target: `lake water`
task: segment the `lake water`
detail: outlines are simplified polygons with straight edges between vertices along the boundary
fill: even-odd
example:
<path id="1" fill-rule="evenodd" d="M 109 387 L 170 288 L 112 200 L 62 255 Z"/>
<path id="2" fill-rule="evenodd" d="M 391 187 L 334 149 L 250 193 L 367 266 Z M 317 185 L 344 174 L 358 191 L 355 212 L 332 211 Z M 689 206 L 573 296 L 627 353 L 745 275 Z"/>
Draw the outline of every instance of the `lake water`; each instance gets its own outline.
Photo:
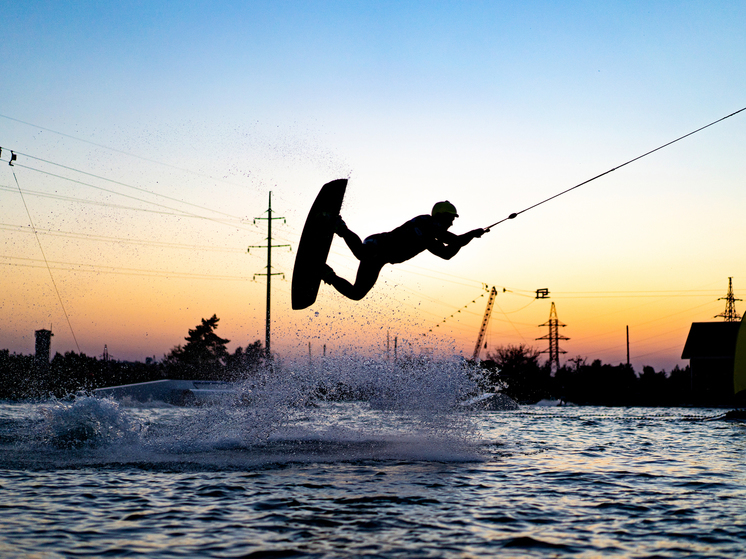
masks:
<path id="1" fill-rule="evenodd" d="M 368 382 L 368 399 L 342 403 L 320 401 L 297 379 L 246 388 L 243 396 L 209 407 L 180 408 L 163 405 L 128 405 L 87 397 L 30 404 L 0 403 L 0 555 L 4 557 L 493 557 L 737 557 L 746 551 L 746 422 L 718 419 L 724 410 L 524 406 L 514 411 L 466 411 L 457 404 L 471 388 L 456 365 L 402 370 L 371 364 L 336 369 Z"/>

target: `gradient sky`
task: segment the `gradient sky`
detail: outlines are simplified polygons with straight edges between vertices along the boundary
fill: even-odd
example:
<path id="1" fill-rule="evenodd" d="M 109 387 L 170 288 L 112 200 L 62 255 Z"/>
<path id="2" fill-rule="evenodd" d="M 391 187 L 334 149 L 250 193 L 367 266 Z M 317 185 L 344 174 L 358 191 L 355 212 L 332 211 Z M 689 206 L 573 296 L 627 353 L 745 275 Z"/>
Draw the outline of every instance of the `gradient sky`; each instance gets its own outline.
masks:
<path id="1" fill-rule="evenodd" d="M 746 5 L 742 2 L 208 2 L 0 2 L 4 71 L 0 83 L 0 227 L 3 239 L 0 260 L 0 348 L 32 354 L 35 329 L 53 327 L 53 350 L 101 355 L 105 343 L 114 359 L 161 358 L 203 318 L 220 316 L 218 333 L 237 346 L 264 339 L 265 279 L 266 250 L 245 248 L 266 243 L 265 214 L 270 190 L 277 221 L 273 222 L 274 243 L 292 246 L 273 250 L 273 292 L 273 349 L 286 358 L 327 351 L 378 354 L 396 337 L 402 352 L 472 353 L 486 303 L 485 285 L 500 289 L 487 337 L 488 347 L 525 342 L 542 350 L 551 301 L 556 304 L 567 354 L 616 363 L 626 360 L 625 326 L 629 326 L 632 364 L 669 369 L 678 364 L 690 322 L 716 320 L 730 276 L 737 296 L 746 297 L 746 111 L 734 117 L 500 225 L 447 262 L 427 254 L 385 269 L 376 288 L 361 303 L 348 302 L 324 285 L 316 304 L 306 311 L 290 311 L 289 298 L 294 252 L 307 212 L 321 184 L 340 177 L 351 178 L 342 216 L 362 236 L 391 229 L 446 198 L 458 207 L 455 233 L 488 225 L 697 128 L 746 106 Z M 353 277 L 357 262 L 337 238 L 329 261 L 341 276 Z M 548 287 L 552 299 L 535 300 L 533 292 Z M 9 149 L 19 153 L 16 167 L 7 166 Z"/>

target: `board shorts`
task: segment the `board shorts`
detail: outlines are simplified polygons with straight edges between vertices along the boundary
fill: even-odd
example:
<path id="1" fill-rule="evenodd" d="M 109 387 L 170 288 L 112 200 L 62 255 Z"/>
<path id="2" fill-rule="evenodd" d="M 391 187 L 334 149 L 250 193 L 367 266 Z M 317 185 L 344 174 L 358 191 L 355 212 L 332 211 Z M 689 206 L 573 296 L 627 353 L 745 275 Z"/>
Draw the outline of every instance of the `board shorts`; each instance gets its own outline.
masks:
<path id="1" fill-rule="evenodd" d="M 385 242 L 382 238 L 384 234 L 375 234 L 366 238 L 363 242 L 363 246 L 366 258 L 371 259 L 388 261 L 386 257 Z"/>

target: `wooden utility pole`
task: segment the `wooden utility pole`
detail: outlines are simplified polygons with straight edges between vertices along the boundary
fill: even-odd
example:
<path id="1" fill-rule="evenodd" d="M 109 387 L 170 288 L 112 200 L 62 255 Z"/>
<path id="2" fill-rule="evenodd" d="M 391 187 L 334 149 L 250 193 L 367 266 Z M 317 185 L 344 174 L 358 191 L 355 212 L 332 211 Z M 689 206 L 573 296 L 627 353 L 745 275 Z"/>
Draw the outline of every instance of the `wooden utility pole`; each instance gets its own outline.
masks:
<path id="1" fill-rule="evenodd" d="M 626 329 L 626 339 L 627 359 L 627 366 L 631 365 L 630 364 L 630 360 L 629 339 L 629 327 L 627 324 Z"/>

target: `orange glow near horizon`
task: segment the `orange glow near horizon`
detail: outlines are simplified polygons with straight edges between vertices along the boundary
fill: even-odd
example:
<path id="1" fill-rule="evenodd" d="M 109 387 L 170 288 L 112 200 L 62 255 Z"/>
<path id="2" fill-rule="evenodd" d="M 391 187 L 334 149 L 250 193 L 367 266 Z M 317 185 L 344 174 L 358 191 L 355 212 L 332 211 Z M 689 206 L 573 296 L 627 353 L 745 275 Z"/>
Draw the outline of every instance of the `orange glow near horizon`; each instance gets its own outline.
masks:
<path id="1" fill-rule="evenodd" d="M 594 292 L 595 276 L 584 274 L 573 278 L 572 269 L 558 268 L 563 277 L 556 291 L 550 274 L 542 273 L 542 279 L 529 284 L 533 263 L 524 259 L 519 273 L 512 269 L 510 250 L 495 272 L 481 264 L 484 246 L 510 231 L 494 231 L 466 247 L 450 262 L 424 254 L 405 264 L 385 267 L 374 290 L 361 302 L 349 302 L 323 283 L 316 304 L 303 311 L 290 311 L 289 294 L 294 253 L 283 247 L 273 250 L 273 271 L 283 270 L 285 277 L 273 277 L 272 350 L 283 358 L 304 358 L 310 341 L 313 352 L 351 352 L 373 357 L 385 355 L 387 338 L 391 352 L 396 338 L 400 354 L 472 355 L 486 305 L 488 286 L 498 285 L 499 291 L 481 354 L 483 359 L 498 345 L 524 344 L 543 350 L 547 342 L 535 339 L 545 335 L 550 303 L 555 301 L 560 321 L 568 325 L 559 332 L 571 339 L 559 343 L 566 352 L 561 361 L 578 356 L 613 363 L 626 361 L 626 326 L 630 327 L 631 362 L 638 369 L 647 364 L 669 370 L 675 365 L 686 365 L 679 357 L 691 322 L 712 320 L 721 308 L 727 278 L 701 285 L 690 278 L 680 292 L 673 289 L 645 290 L 645 286 L 669 285 L 625 274 Z M 263 275 L 267 250 L 257 248 L 246 254 L 245 246 L 267 242 L 262 225 L 229 233 L 230 245 L 220 235 L 218 226 L 181 228 L 175 236 L 169 223 L 160 220 L 161 234 L 148 239 L 152 220 L 137 226 L 137 234 L 126 233 L 116 240 L 66 237 L 51 217 L 39 237 L 82 352 L 91 355 L 101 355 L 105 343 L 114 359 L 141 360 L 166 355 L 202 319 L 217 314 L 220 319 L 218 334 L 231 340 L 230 349 L 264 339 L 266 279 Z M 4 339 L 9 349 L 21 353 L 33 353 L 33 330 L 54 326 L 53 351 L 75 351 L 76 347 L 33 234 L 28 228 L 8 231 L 6 243 L 27 257 L 6 259 L 1 287 L 6 315 Z M 340 275 L 353 279 L 357 263 L 339 238 L 335 240 L 329 261 Z M 295 226 L 275 225 L 276 242 L 296 245 L 302 221 L 296 218 Z M 494 279 L 511 274 L 523 285 L 502 285 Z M 535 299 L 535 289 L 548 287 L 551 299 Z M 465 271 L 479 267 L 481 277 L 465 278 Z M 466 228 L 457 222 L 453 229 L 460 233 Z"/>
<path id="2" fill-rule="evenodd" d="M 268 196 L 273 195 L 273 244 L 272 275 L 272 351 L 288 361 L 327 351 L 377 358 L 396 340 L 400 353 L 472 356 L 485 308 L 487 286 L 500 289 L 486 336 L 487 352 L 502 344 L 525 344 L 542 350 L 551 301 L 564 324 L 561 362 L 578 356 L 607 363 L 626 362 L 626 329 L 629 325 L 631 364 L 669 370 L 677 365 L 691 322 L 713 320 L 722 310 L 729 276 L 737 296 L 746 299 L 745 111 L 657 152 L 653 149 L 741 108 L 746 75 L 741 8 L 682 4 L 674 19 L 666 9 L 641 5 L 590 8 L 584 3 L 506 7 L 499 3 L 392 4 L 382 11 L 284 3 L 188 6 L 177 15 L 94 2 L 80 12 L 53 6 L 44 11 L 19 3 L 6 41 L 19 71 L 2 85 L 0 180 L 0 349 L 27 354 L 34 352 L 34 330 L 53 328 L 52 352 L 78 351 L 68 320 L 83 353 L 136 361 L 170 352 L 202 318 L 220 317 L 218 335 L 231 340 L 229 350 L 265 339 L 266 248 L 267 227 Z M 361 302 L 349 302 L 325 284 L 311 309 L 290 311 L 290 289 L 294 256 L 307 213 L 322 184 L 338 178 L 350 179 L 341 216 L 360 237 L 393 229 L 444 199 L 454 203 L 460 215 L 451 229 L 457 235 L 521 212 L 469 244 L 448 262 L 426 253 L 400 265 L 385 267 L 374 290 Z M 340 276 L 353 279 L 358 263 L 341 240 L 335 239 L 328 262 Z M 545 203 L 538 203 L 600 174 L 602 178 Z M 549 289 L 548 301 L 534 298 L 538 288 Z M 619 166 L 646 152 L 652 153 L 628 166 Z M 8 166 L 10 149 L 19 157 Z M 95 22 L 108 21 L 104 34 Z"/>

